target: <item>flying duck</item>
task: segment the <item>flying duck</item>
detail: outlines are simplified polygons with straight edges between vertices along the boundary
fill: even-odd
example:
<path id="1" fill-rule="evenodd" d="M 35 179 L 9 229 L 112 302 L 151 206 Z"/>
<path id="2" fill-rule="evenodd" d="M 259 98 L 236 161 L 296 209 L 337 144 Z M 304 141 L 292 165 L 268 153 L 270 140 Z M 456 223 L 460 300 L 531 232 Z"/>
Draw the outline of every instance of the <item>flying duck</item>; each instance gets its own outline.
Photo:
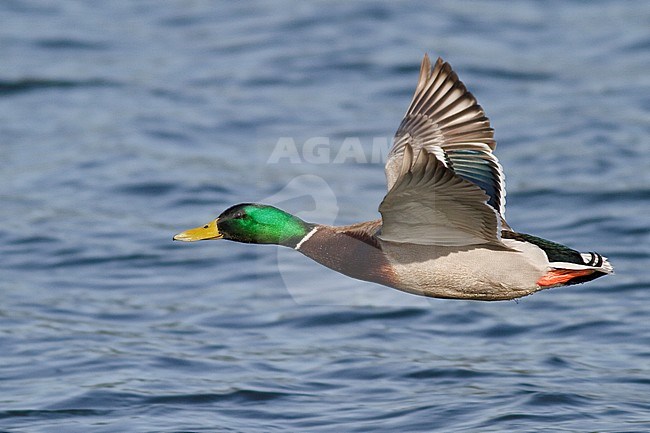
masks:
<path id="1" fill-rule="evenodd" d="M 396 133 L 385 167 L 388 191 L 379 207 L 380 219 L 344 226 L 330 226 L 307 222 L 278 208 L 262 204 L 244 203 L 230 207 L 208 224 L 176 234 L 172 239 L 185 242 L 222 239 L 246 243 L 274 244 L 292 248 L 326 267 L 353 278 L 369 281 L 410 293 L 429 297 L 491 301 L 519 298 L 544 289 L 582 283 L 613 272 L 613 268 L 605 257 L 595 252 L 581 253 L 564 245 L 513 230 L 505 220 L 505 178 L 501 165 L 493 152 L 496 146 L 493 130 L 482 108 L 446 62 L 439 58 L 433 66 L 425 54 L 414 96 Z"/>

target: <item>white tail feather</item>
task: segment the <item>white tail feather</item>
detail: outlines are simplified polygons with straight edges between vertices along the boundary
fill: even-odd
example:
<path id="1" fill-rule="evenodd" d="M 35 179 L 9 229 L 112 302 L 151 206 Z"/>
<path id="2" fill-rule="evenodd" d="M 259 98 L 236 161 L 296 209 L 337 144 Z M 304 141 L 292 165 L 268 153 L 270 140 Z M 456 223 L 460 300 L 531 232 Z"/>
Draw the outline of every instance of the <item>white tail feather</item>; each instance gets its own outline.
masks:
<path id="1" fill-rule="evenodd" d="M 561 269 L 572 269 L 576 270 L 589 269 L 610 274 L 614 272 L 613 266 L 608 261 L 606 257 L 594 252 L 580 254 L 585 264 L 581 264 L 566 262 L 550 262 L 549 265 L 554 268 Z"/>

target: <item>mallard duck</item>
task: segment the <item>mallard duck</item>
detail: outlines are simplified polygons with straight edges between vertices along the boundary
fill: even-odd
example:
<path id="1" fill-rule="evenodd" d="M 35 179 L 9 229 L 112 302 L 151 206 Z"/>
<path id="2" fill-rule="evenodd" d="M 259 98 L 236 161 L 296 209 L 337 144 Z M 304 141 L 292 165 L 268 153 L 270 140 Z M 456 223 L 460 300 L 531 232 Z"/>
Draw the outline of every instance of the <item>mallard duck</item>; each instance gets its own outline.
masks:
<path id="1" fill-rule="evenodd" d="M 582 253 L 563 245 L 534 236 L 514 231 L 505 220 L 505 185 L 502 167 L 493 152 L 496 146 L 489 120 L 473 95 L 469 92 L 448 63 L 439 58 L 433 67 L 425 54 L 414 96 L 397 131 L 385 165 L 388 192 L 379 206 L 381 219 L 345 226 L 330 226 L 306 222 L 280 209 L 263 204 L 243 203 L 227 208 L 219 217 L 205 225 L 174 235 L 173 240 L 188 241 L 223 239 L 246 243 L 274 244 L 292 248 L 321 264 L 350 277 L 380 284 L 406 292 L 427 297 L 481 300 L 506 300 L 522 297 L 544 289 L 585 282 L 613 272 L 613 268 L 604 256 L 594 252 Z"/>

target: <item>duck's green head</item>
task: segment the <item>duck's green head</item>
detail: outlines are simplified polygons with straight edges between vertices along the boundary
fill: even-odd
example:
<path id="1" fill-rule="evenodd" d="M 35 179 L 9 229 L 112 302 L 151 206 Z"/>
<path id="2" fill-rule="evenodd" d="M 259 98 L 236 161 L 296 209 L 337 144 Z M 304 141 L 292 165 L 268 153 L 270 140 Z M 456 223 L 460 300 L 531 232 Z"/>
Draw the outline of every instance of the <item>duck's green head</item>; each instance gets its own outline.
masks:
<path id="1" fill-rule="evenodd" d="M 243 203 L 231 207 L 226 210 L 217 218 L 209 223 L 199 227 L 185 231 L 174 236 L 174 240 L 190 242 L 194 241 L 223 239 L 246 243 L 267 244 L 276 244 L 295 247 L 309 232 L 314 226 L 290 214 L 275 207 L 261 204 Z"/>

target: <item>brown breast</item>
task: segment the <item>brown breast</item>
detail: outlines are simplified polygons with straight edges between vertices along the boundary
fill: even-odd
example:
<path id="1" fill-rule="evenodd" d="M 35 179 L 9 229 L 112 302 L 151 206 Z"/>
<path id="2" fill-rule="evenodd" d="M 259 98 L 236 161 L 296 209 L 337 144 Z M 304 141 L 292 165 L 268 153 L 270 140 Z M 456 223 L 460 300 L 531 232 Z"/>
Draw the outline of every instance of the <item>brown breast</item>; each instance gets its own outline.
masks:
<path id="1" fill-rule="evenodd" d="M 342 227 L 317 226 L 309 239 L 300 244 L 297 249 L 306 256 L 327 267 L 350 277 L 394 287 L 396 281 L 396 277 L 379 244 L 374 236 L 381 224 L 379 220 Z"/>

